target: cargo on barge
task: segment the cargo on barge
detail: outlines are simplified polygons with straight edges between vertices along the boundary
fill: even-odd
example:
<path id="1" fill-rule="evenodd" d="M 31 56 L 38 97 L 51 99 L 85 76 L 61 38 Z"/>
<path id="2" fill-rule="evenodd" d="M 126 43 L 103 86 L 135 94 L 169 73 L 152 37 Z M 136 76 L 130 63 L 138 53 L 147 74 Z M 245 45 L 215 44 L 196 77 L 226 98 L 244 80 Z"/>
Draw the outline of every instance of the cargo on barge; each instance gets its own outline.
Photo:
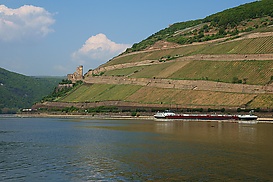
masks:
<path id="1" fill-rule="evenodd" d="M 234 115 L 216 114 L 177 114 L 168 110 L 164 112 L 157 112 L 154 116 L 155 119 L 159 119 L 176 120 L 257 120 L 258 117 L 254 115 L 250 114 L 246 115 Z"/>

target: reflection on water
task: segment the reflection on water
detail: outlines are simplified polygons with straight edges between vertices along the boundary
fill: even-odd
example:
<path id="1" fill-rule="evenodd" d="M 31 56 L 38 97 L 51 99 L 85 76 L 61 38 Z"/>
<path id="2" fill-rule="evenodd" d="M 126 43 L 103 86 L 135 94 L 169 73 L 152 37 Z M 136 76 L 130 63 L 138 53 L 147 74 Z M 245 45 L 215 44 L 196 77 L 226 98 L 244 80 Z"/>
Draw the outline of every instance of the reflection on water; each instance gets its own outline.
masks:
<path id="1" fill-rule="evenodd" d="M 228 123 L 216 122 L 218 121 L 212 122 L 196 122 L 188 121 L 180 122 L 182 121 L 178 121 L 174 122 L 158 122 L 155 124 L 155 128 L 156 132 L 168 134 L 173 134 L 187 136 L 191 136 L 191 138 L 198 138 L 202 139 L 206 138 L 209 140 L 213 140 L 213 139 L 217 140 L 221 139 L 226 141 L 231 140 L 235 140 L 235 139 L 242 142 L 246 142 L 255 143 L 255 142 L 257 135 L 257 129 L 256 125 L 249 124 Z"/>
<path id="2" fill-rule="evenodd" d="M 34 118 L 8 118 L 0 120 L 0 181 L 30 181 L 34 179 L 38 181 L 118 181 L 198 181 L 269 181 L 273 179 L 272 169 L 273 163 L 273 124 L 259 124 L 255 125 L 232 123 L 208 122 L 161 122 L 133 120 L 86 120 Z"/>

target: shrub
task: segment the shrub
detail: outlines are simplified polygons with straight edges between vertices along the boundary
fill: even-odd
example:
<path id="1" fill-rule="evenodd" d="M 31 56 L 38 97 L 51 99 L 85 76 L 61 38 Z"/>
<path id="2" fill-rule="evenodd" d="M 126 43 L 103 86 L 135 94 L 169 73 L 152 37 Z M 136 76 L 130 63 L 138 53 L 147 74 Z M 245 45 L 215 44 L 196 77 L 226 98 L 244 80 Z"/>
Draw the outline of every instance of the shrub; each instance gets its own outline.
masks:
<path id="1" fill-rule="evenodd" d="M 233 77 L 232 83 L 242 83 L 244 82 L 240 79 L 237 78 L 239 77 Z"/>
<path id="2" fill-rule="evenodd" d="M 133 116 L 133 117 L 137 116 L 137 112 L 136 111 L 132 111 L 134 112 L 131 112 L 131 116 Z"/>

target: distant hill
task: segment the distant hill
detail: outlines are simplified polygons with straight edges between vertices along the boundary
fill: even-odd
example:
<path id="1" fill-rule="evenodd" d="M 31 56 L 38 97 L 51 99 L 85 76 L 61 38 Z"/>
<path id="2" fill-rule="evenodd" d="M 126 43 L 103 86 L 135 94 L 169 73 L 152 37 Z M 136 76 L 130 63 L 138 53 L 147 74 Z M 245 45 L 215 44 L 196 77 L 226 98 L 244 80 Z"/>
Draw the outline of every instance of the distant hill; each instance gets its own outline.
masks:
<path id="1" fill-rule="evenodd" d="M 40 100 L 45 96 L 52 92 L 53 90 L 58 84 L 62 79 L 61 77 L 31 77 L 8 71 L 0 67 L 0 112 L 6 112 L 15 111 L 20 108 L 29 108 L 36 102 Z"/>
<path id="2" fill-rule="evenodd" d="M 84 77 L 83 84 L 70 90 L 65 96 L 59 97 L 52 102 L 46 102 L 39 104 L 35 108 L 69 108 L 73 111 L 76 107 L 85 111 L 92 107 L 109 106 L 115 106 L 126 110 L 129 107 L 140 110 L 144 108 L 179 109 L 185 111 L 198 110 L 217 111 L 222 110 L 253 109 L 273 112 L 273 0 L 262 0 L 246 4 L 220 12 L 202 19 L 176 23 L 150 36 L 146 39 L 134 45 L 123 53 L 95 69 L 87 72 Z"/>

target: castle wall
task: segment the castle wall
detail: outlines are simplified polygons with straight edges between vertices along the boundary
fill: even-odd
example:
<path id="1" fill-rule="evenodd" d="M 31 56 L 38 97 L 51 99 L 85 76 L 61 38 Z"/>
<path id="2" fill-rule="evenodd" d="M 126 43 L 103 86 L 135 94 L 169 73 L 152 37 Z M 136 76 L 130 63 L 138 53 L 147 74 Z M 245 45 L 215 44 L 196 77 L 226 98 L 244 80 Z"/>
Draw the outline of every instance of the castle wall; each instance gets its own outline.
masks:
<path id="1" fill-rule="evenodd" d="M 69 88 L 73 87 L 73 84 L 59 84 L 57 88 L 56 87 L 56 92 L 63 90 L 61 89 Z"/>
<path id="2" fill-rule="evenodd" d="M 83 74 L 83 67 L 82 65 L 78 67 L 77 67 L 76 71 L 72 74 L 68 74 L 67 77 L 67 79 L 72 81 L 72 83 L 76 83 L 74 82 L 82 80 L 84 79 Z"/>

